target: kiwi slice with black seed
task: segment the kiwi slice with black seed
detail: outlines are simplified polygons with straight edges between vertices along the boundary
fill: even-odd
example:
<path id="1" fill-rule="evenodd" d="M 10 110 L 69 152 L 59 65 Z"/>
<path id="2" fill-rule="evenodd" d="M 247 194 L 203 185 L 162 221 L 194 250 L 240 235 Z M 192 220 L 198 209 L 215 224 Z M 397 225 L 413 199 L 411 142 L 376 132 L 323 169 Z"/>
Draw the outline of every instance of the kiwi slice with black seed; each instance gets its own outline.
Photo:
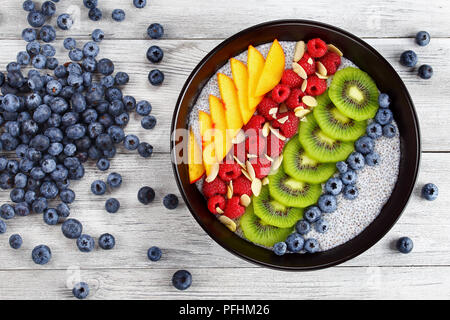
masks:
<path id="1" fill-rule="evenodd" d="M 268 187 L 264 186 L 261 191 L 259 197 L 253 197 L 254 213 L 260 218 L 268 224 L 274 226 L 282 228 L 288 228 L 294 226 L 296 222 L 302 218 L 303 212 L 302 208 L 297 208 L 289 207 L 272 198 Z"/>
<path id="2" fill-rule="evenodd" d="M 278 202 L 286 206 L 301 208 L 309 206 L 317 202 L 322 192 L 322 188 L 320 184 L 312 184 L 294 179 L 285 173 L 283 168 L 281 166 L 277 172 L 269 177 L 269 186 L 270 196 Z"/>
<path id="3" fill-rule="evenodd" d="M 336 167 L 334 163 L 321 163 L 312 158 L 307 155 L 300 142 L 297 135 L 296 135 L 287 143 L 283 150 L 283 166 L 285 173 L 297 180 L 315 184 L 321 183 L 329 179 L 336 171 Z"/>
<path id="4" fill-rule="evenodd" d="M 353 142 L 343 141 L 332 138 L 324 133 L 317 123 L 313 114 L 309 114 L 305 119 L 305 121 L 300 122 L 299 135 L 298 137 L 301 144 L 305 150 L 309 157 L 323 163 L 328 163 L 342 161 L 346 159 L 354 150 Z"/>
<path id="5" fill-rule="evenodd" d="M 361 70 L 353 67 L 348 67 L 338 71 L 334 76 L 329 89 L 329 97 L 336 107 L 346 116 L 358 121 L 366 120 L 374 117 L 378 109 L 378 100 L 379 92 L 374 81 L 368 74 Z"/>
<path id="6" fill-rule="evenodd" d="M 289 234 L 293 232 L 293 227 L 281 228 L 268 224 L 255 214 L 253 206 L 252 204 L 246 208 L 246 212 L 244 214 L 240 219 L 240 227 L 245 237 L 250 241 L 254 243 L 270 247 L 277 243 L 285 240 Z"/>
<path id="7" fill-rule="evenodd" d="M 357 139 L 365 133 L 367 122 L 366 120 L 358 121 L 351 119 L 338 110 L 329 97 L 328 92 L 327 92 L 316 98 L 318 104 L 313 111 L 314 116 L 319 126 L 323 131 L 324 133 L 333 138 L 344 141 L 353 141 Z"/>

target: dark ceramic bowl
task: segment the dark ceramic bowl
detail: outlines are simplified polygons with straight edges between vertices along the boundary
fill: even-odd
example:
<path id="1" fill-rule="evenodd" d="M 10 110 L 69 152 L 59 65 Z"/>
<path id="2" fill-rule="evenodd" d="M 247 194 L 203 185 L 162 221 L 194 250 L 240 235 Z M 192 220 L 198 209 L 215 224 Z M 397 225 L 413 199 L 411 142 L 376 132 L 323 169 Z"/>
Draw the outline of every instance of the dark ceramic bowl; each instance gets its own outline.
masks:
<path id="1" fill-rule="evenodd" d="M 223 42 L 211 51 L 197 66 L 190 75 L 182 89 L 175 108 L 172 123 L 172 132 L 178 128 L 187 128 L 188 115 L 194 104 L 203 86 L 212 75 L 232 57 L 246 50 L 250 44 L 255 46 L 272 41 L 276 38 L 281 41 L 296 41 L 318 37 L 335 45 L 343 51 L 344 55 L 372 77 L 381 91 L 389 94 L 394 102 L 392 108 L 401 136 L 401 159 L 399 177 L 391 196 L 376 219 L 359 235 L 346 243 L 327 251 L 314 254 L 287 254 L 281 257 L 266 249 L 257 246 L 241 238 L 227 229 L 208 211 L 205 200 L 194 184 L 189 184 L 187 164 L 174 164 L 173 167 L 176 181 L 186 204 L 193 216 L 205 231 L 218 243 L 227 250 L 248 261 L 267 267 L 288 270 L 313 270 L 333 266 L 355 257 L 370 248 L 388 232 L 400 216 L 406 205 L 413 190 L 418 172 L 421 151 L 418 119 L 410 96 L 403 82 L 393 68 L 376 50 L 354 35 L 332 26 L 312 21 L 300 20 L 282 20 L 260 24 L 239 32 Z M 172 155 L 173 159 L 177 159 L 181 156 L 173 150 Z M 171 140 L 172 151 L 177 139 L 174 136 Z"/>

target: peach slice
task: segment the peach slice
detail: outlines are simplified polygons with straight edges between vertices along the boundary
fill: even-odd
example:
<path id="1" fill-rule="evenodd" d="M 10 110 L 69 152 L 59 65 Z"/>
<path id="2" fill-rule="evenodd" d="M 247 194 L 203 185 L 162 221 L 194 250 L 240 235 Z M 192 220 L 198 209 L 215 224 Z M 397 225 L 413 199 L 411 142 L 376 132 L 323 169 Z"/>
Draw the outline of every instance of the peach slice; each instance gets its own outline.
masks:
<path id="1" fill-rule="evenodd" d="M 224 104 L 228 133 L 230 139 L 234 138 L 243 126 L 243 122 L 239 107 L 238 97 L 236 88 L 232 79 L 225 75 L 219 72 L 218 76 L 218 84 L 223 103 Z"/>
<path id="2" fill-rule="evenodd" d="M 248 71 L 246 65 L 240 61 L 236 59 L 232 58 L 230 61 L 231 68 L 233 80 L 237 89 L 240 110 L 244 125 L 247 124 L 250 119 L 253 115 L 254 111 L 251 111 L 248 106 L 248 80 L 249 82 Z"/>
<path id="3" fill-rule="evenodd" d="M 265 94 L 274 88 L 280 81 L 284 70 L 285 64 L 285 57 L 284 52 L 279 42 L 275 39 L 270 49 L 265 62 L 263 70 L 259 79 L 255 94 L 256 96 L 260 96 Z"/>
<path id="4" fill-rule="evenodd" d="M 202 142 L 202 148 L 203 164 L 205 168 L 207 176 L 209 176 L 213 169 L 213 165 L 217 163 L 217 160 L 215 154 L 214 136 L 214 132 L 212 122 L 210 115 L 202 111 L 199 111 L 199 117 L 200 131 Z"/>
<path id="5" fill-rule="evenodd" d="M 264 96 L 256 96 L 255 94 L 259 79 L 262 72 L 265 64 L 265 60 L 262 54 L 256 49 L 250 45 L 248 48 L 248 52 L 247 63 L 249 79 L 248 86 L 248 100 L 249 98 L 248 106 L 249 110 L 253 113 L 255 112 L 257 106 L 260 102 Z"/>
<path id="6" fill-rule="evenodd" d="M 199 145 L 191 128 L 190 128 L 189 132 L 188 145 L 188 165 L 189 179 L 191 184 L 196 182 L 202 177 L 205 172 L 205 169 L 202 162 L 202 151 Z"/>
<path id="7" fill-rule="evenodd" d="M 215 145 L 216 157 L 219 162 L 223 159 L 231 148 L 231 140 L 227 138 L 227 126 L 225 109 L 220 99 L 210 94 L 209 99 L 209 103 L 212 123 L 214 130 L 214 141 Z"/>

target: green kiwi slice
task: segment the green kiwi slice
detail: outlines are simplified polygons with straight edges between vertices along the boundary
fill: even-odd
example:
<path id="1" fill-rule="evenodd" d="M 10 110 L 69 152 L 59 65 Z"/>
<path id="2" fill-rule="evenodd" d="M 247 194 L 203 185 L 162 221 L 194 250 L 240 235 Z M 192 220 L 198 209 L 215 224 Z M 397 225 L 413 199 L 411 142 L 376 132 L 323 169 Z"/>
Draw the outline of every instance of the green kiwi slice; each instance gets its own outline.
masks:
<path id="1" fill-rule="evenodd" d="M 262 188 L 259 197 L 253 197 L 254 213 L 266 223 L 270 225 L 282 228 L 288 228 L 293 226 L 298 220 L 302 218 L 303 214 L 303 210 L 300 208 L 292 208 L 287 206 L 272 198 L 269 192 L 269 188 L 266 186 Z"/>
<path id="2" fill-rule="evenodd" d="M 321 183 L 329 179 L 335 172 L 336 168 L 334 163 L 321 163 L 308 156 L 304 150 L 299 140 L 297 134 L 286 144 L 283 150 L 283 166 L 285 173 L 297 180 L 315 184 Z"/>
<path id="3" fill-rule="evenodd" d="M 318 104 L 313 111 L 314 116 L 319 126 L 325 134 L 335 139 L 346 141 L 354 141 L 364 134 L 366 129 L 367 124 L 367 120 L 357 121 L 352 119 L 341 113 L 331 101 L 327 91 L 316 99 Z"/>
<path id="4" fill-rule="evenodd" d="M 277 172 L 269 177 L 269 191 L 273 199 L 285 206 L 300 208 L 303 208 L 311 205 L 317 202 L 322 192 L 322 188 L 320 184 L 312 184 L 297 180 L 287 175 L 282 167 L 280 167 Z"/>
<path id="5" fill-rule="evenodd" d="M 320 162 L 325 163 L 336 162 L 345 160 L 353 152 L 354 148 L 353 143 L 334 139 L 324 133 L 319 126 L 315 119 L 313 114 L 309 114 L 305 119 L 305 121 L 300 122 L 299 135 L 298 137 L 300 142 L 308 155 L 310 157 Z"/>
<path id="6" fill-rule="evenodd" d="M 360 121 L 369 119 L 374 117 L 378 109 L 378 100 L 379 92 L 374 81 L 372 79 L 368 74 L 361 70 L 353 67 L 348 67 L 336 72 L 329 89 L 329 97 L 336 107 L 345 115 L 355 120 Z"/>
<path id="7" fill-rule="evenodd" d="M 240 227 L 246 239 L 254 243 L 270 247 L 278 242 L 285 241 L 288 235 L 294 231 L 292 227 L 285 228 L 281 228 L 274 226 L 268 224 L 259 217 L 254 213 L 253 205 L 251 204 L 246 208 L 246 212 L 244 214 L 240 219 Z"/>

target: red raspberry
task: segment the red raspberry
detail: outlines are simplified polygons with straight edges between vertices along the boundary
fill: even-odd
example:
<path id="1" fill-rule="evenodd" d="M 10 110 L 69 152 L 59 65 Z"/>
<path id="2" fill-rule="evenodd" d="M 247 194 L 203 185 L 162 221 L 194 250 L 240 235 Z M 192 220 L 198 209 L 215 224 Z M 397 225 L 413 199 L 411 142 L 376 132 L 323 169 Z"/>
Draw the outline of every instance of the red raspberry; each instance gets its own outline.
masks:
<path id="1" fill-rule="evenodd" d="M 231 219 L 235 219 L 240 217 L 241 216 L 245 213 L 245 207 L 240 204 L 240 197 L 235 196 L 233 197 L 227 201 L 224 213 L 224 215 Z"/>
<path id="2" fill-rule="evenodd" d="M 299 89 L 292 89 L 290 95 L 286 101 L 286 105 L 288 108 L 293 110 L 299 106 L 303 106 L 302 99 L 303 96 L 305 96 L 305 93 Z"/>
<path id="3" fill-rule="evenodd" d="M 316 65 L 314 60 L 306 51 L 303 56 L 297 63 L 301 66 L 302 66 L 305 71 L 307 75 L 311 75 L 315 73 L 316 71 Z M 310 57 L 312 61 L 312 63 L 309 63 Z"/>
<path id="4" fill-rule="evenodd" d="M 274 119 L 273 117 L 269 112 L 271 109 L 276 108 L 278 109 L 278 104 L 270 98 L 264 97 L 257 107 L 258 113 L 263 116 L 264 116 L 265 119 L 270 120 Z"/>
<path id="5" fill-rule="evenodd" d="M 259 133 L 252 132 L 246 140 L 245 143 L 246 152 L 249 154 L 258 155 L 258 156 L 264 153 L 266 144 L 265 138 Z"/>
<path id="6" fill-rule="evenodd" d="M 278 84 L 272 91 L 272 98 L 275 102 L 280 103 L 284 102 L 289 96 L 291 91 L 289 86 L 282 84 Z"/>
<path id="7" fill-rule="evenodd" d="M 305 89 L 306 94 L 313 96 L 317 96 L 320 95 L 326 91 L 327 87 L 327 83 L 325 79 L 320 79 L 315 75 L 307 78 L 307 84 L 306 91 Z"/>
<path id="8" fill-rule="evenodd" d="M 233 181 L 233 189 L 234 195 L 241 196 L 246 193 L 249 197 L 250 196 L 252 195 L 251 185 L 251 181 L 244 176 L 242 175 L 234 180 Z"/>
<path id="9" fill-rule="evenodd" d="M 263 157 L 255 158 L 251 159 L 250 161 L 253 167 L 255 172 L 255 176 L 259 179 L 262 179 L 267 176 L 270 172 L 272 162 L 269 160 L 264 156 Z"/>
<path id="10" fill-rule="evenodd" d="M 272 121 L 272 125 L 274 128 L 278 128 L 280 129 L 282 134 L 287 138 L 289 138 L 296 134 L 298 130 L 299 120 L 299 118 L 295 116 L 295 113 L 291 111 L 287 111 L 289 112 L 282 113 L 277 116 L 277 120 Z M 288 121 L 287 119 L 284 123 L 279 123 L 278 120 L 283 118 L 287 116 L 288 117 Z"/>
<path id="11" fill-rule="evenodd" d="M 267 138 L 267 151 L 266 153 L 269 157 L 274 158 L 278 157 L 281 153 L 283 149 L 285 142 L 277 137 L 273 134 L 270 134 Z"/>
<path id="12" fill-rule="evenodd" d="M 218 214 L 217 209 L 218 206 L 222 211 L 223 212 L 225 208 L 226 203 L 225 198 L 221 195 L 215 195 L 208 200 L 207 205 L 208 208 L 210 212 L 214 214 Z"/>
<path id="13" fill-rule="evenodd" d="M 229 163 L 221 163 L 219 167 L 219 176 L 223 181 L 227 182 L 232 180 L 236 178 L 241 175 L 241 168 L 239 164 L 234 162 L 233 163 L 227 162 Z"/>
<path id="14" fill-rule="evenodd" d="M 327 52 L 323 57 L 318 60 L 323 64 L 327 71 L 328 76 L 329 75 L 334 75 L 341 63 L 341 57 L 337 54 L 333 52 Z"/>
<path id="15" fill-rule="evenodd" d="M 324 56 L 325 54 L 328 50 L 327 44 L 322 40 L 318 38 L 308 40 L 307 47 L 308 52 L 312 57 L 317 58 Z"/>
<path id="16" fill-rule="evenodd" d="M 220 178 L 216 177 L 212 182 L 208 182 L 204 181 L 202 189 L 203 193 L 206 198 L 210 198 L 214 196 L 215 195 L 225 195 L 227 191 L 227 187 L 224 181 L 223 182 Z"/>
<path id="17" fill-rule="evenodd" d="M 303 81 L 303 79 L 299 76 L 291 69 L 286 69 L 283 74 L 281 79 L 281 83 L 286 85 L 290 87 L 291 88 L 300 87 Z"/>
<path id="18" fill-rule="evenodd" d="M 264 124 L 266 121 L 266 120 L 263 116 L 259 115 L 253 115 L 252 117 L 244 127 L 244 132 L 246 132 L 248 130 L 252 129 L 258 132 L 262 129 Z"/>

